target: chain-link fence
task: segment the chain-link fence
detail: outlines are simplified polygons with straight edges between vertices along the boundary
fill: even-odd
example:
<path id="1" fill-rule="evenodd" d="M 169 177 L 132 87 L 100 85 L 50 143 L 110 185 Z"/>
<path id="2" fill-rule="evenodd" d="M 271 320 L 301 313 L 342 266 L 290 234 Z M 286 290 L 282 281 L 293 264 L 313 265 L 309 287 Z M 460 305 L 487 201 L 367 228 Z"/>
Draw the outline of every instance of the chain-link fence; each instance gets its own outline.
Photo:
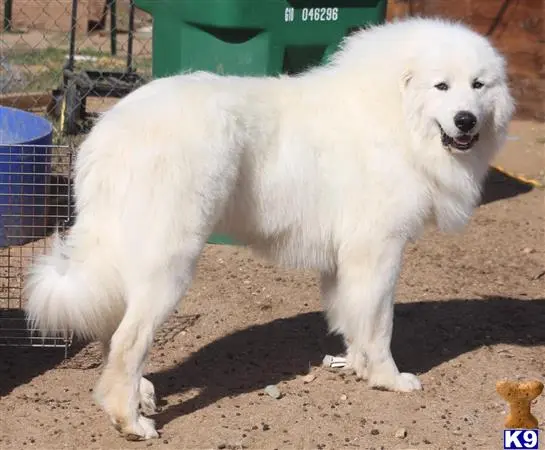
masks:
<path id="1" fill-rule="evenodd" d="M 34 258 L 48 249 L 55 229 L 63 229 L 72 220 L 71 170 L 73 154 L 98 114 L 151 78 L 151 17 L 135 8 L 131 0 L 2 0 L 0 7 L 0 175 L 0 345 L 64 347 L 66 351 L 71 342 L 71 334 L 61 329 L 56 337 L 43 338 L 33 330 L 28 329 L 23 313 L 24 301 L 22 290 L 24 274 Z M 31 139 L 36 116 L 45 118 L 50 131 L 46 135 L 40 134 L 40 142 Z M 20 114 L 20 110 L 31 112 L 33 116 Z M 21 139 L 23 135 L 29 138 L 28 142 Z"/>
<path id="2" fill-rule="evenodd" d="M 0 60 L 0 105 L 13 106 L 46 114 L 55 124 L 55 142 L 65 143 L 68 136 L 75 136 L 85 132 L 96 115 L 151 77 L 151 17 L 133 6 L 132 0 L 3 0 Z"/>

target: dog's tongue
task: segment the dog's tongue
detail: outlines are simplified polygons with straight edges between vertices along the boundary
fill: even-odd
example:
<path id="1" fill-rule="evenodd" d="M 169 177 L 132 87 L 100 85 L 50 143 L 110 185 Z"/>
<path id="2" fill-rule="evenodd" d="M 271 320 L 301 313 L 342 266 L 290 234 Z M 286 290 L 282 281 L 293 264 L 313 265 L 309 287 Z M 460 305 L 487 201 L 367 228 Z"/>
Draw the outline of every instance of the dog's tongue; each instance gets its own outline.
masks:
<path id="1" fill-rule="evenodd" d="M 472 138 L 470 135 L 462 135 L 453 139 L 460 144 L 467 144 L 471 142 Z"/>

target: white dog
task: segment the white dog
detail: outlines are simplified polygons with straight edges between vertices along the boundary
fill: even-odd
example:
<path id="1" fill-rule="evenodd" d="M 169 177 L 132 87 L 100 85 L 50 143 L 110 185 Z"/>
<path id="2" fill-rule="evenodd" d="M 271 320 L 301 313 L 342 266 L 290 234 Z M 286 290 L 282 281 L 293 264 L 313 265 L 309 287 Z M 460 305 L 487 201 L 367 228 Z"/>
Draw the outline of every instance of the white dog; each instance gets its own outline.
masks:
<path id="1" fill-rule="evenodd" d="M 459 24 L 433 19 L 413 19 L 374 27 L 351 35 L 327 64 L 296 76 L 264 77 L 219 76 L 201 72 L 154 80 L 123 99 L 101 118 L 78 151 L 75 178 L 77 220 L 65 239 L 57 238 L 52 254 L 36 262 L 26 284 L 28 318 L 35 326 L 47 331 L 70 328 L 84 337 L 98 339 L 105 345 L 106 366 L 94 394 L 120 432 L 131 438 L 157 437 L 153 421 L 139 414 L 139 403 L 146 412 L 154 411 L 154 387 L 141 373 L 156 330 L 172 312 L 190 285 L 198 258 L 211 232 L 226 233 L 282 265 L 317 270 L 321 275 L 323 301 L 331 330 L 342 335 L 347 345 L 347 363 L 371 385 L 397 391 L 409 391 L 422 388 L 416 375 L 399 372 L 390 352 L 393 318 L 394 291 L 407 241 L 418 237 L 427 222 L 435 222 L 442 230 L 455 230 L 466 224 L 480 197 L 481 186 L 490 162 L 503 143 L 514 106 L 507 86 L 504 60 L 485 38 Z"/>

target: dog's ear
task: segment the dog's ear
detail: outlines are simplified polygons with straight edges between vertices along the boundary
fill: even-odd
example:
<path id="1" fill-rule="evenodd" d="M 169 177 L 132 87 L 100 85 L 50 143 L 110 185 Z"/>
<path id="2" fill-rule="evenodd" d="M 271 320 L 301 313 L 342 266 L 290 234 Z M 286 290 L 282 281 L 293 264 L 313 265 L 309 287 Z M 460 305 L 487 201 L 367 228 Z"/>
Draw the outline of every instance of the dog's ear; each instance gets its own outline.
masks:
<path id="1" fill-rule="evenodd" d="M 506 60 L 502 57 L 498 55 L 497 63 L 498 67 L 497 71 L 502 74 L 495 88 L 494 95 L 494 121 L 496 129 L 501 130 L 505 130 L 507 127 L 514 114 L 516 107 L 515 101 L 510 91 L 509 82 L 507 74 Z"/>
<path id="2" fill-rule="evenodd" d="M 515 102 L 510 92 L 507 81 L 502 81 L 497 87 L 494 98 L 495 102 L 494 109 L 494 121 L 497 129 L 506 129 L 516 109 Z"/>

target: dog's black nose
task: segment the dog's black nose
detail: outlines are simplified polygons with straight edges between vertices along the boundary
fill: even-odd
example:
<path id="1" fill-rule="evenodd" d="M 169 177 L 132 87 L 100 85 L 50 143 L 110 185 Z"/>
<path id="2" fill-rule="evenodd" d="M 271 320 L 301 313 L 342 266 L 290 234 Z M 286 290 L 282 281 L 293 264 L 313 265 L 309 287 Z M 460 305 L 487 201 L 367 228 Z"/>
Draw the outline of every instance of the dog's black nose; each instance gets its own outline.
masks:
<path id="1" fill-rule="evenodd" d="M 472 130 L 475 126 L 477 122 L 477 119 L 475 115 L 468 111 L 460 111 L 455 115 L 454 120 L 455 124 L 462 132 L 466 133 Z"/>

